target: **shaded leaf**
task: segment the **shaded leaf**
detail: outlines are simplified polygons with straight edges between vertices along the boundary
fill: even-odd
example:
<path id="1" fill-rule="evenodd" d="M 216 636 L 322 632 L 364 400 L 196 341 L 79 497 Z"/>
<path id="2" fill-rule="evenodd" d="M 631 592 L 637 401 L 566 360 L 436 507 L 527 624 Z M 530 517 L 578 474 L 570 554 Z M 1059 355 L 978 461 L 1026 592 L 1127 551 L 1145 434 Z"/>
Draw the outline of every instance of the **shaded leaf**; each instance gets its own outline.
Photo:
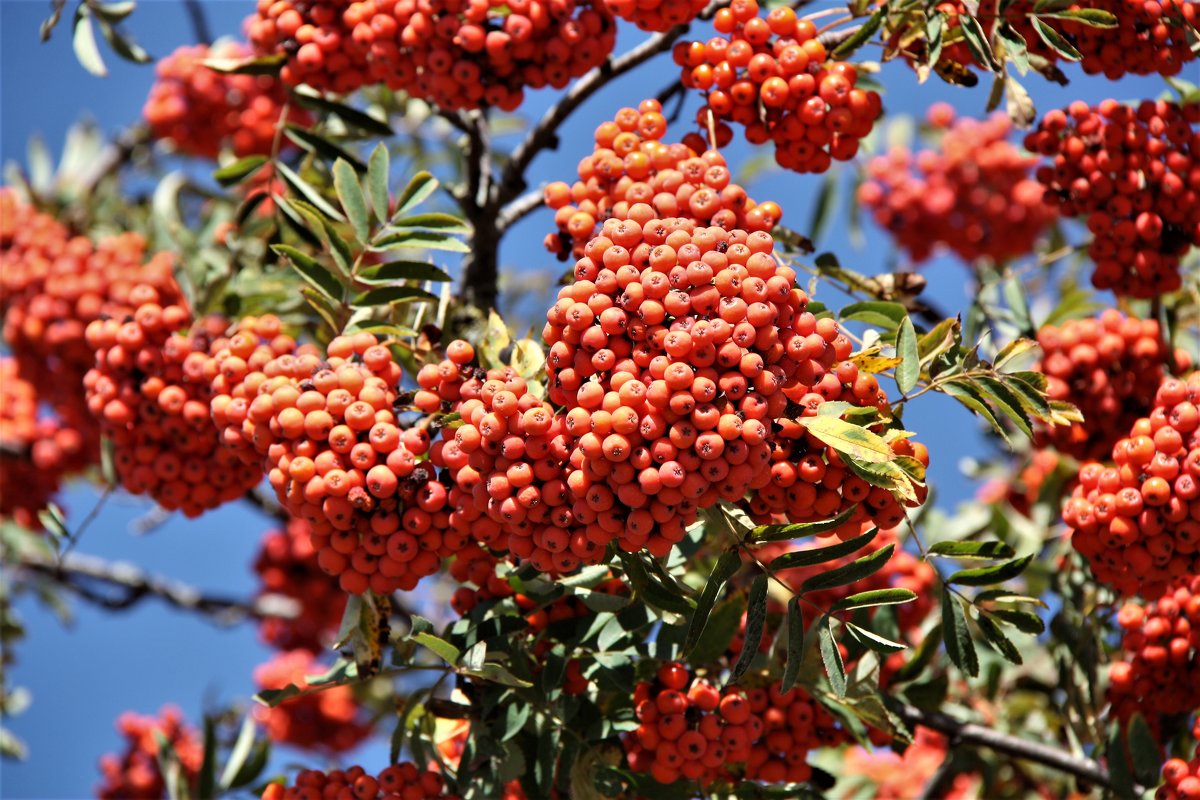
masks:
<path id="1" fill-rule="evenodd" d="M 901 321 L 897 332 L 896 349 L 897 355 L 902 359 L 895 371 L 895 379 L 902 394 L 906 394 L 914 388 L 920 375 L 920 359 L 918 351 L 915 329 L 910 318 L 906 315 Z"/>
<path id="2" fill-rule="evenodd" d="M 746 630 L 740 655 L 732 670 L 728 684 L 737 683 L 747 670 L 757 654 L 761 643 L 767 611 L 767 590 L 768 576 L 760 573 L 751 585 L 748 596 Z"/>
<path id="3" fill-rule="evenodd" d="M 260 155 L 251 155 L 225 166 L 213 172 L 213 178 L 223 186 L 229 186 L 238 183 L 261 168 L 268 161 L 267 157 Z"/>
<path id="4" fill-rule="evenodd" d="M 908 603 L 917 599 L 916 593 L 908 589 L 900 588 L 888 588 L 863 592 L 851 595 L 838 601 L 830 608 L 830 612 Z"/>
<path id="5" fill-rule="evenodd" d="M 334 275 L 314 258 L 290 245 L 278 244 L 272 246 L 272 250 L 278 254 L 285 257 L 297 272 L 316 289 L 332 302 L 339 303 L 342 296 L 343 287 Z"/>
<path id="6" fill-rule="evenodd" d="M 977 62 L 985 69 L 995 72 L 1000 70 L 1001 66 L 996 59 L 985 31 L 977 19 L 969 13 L 959 13 L 958 18 L 965 42 Z"/>
<path id="7" fill-rule="evenodd" d="M 800 671 L 803 655 L 804 633 L 804 623 L 803 612 L 799 604 L 799 597 L 794 596 L 788 600 L 786 621 L 788 634 L 785 670 L 781 680 L 780 693 L 786 693 L 795 685 Z"/>
<path id="8" fill-rule="evenodd" d="M 967 624 L 964 612 L 947 587 L 943 586 L 941 607 L 942 615 L 942 626 L 946 652 L 951 661 L 966 674 L 975 678 L 979 672 L 978 657 Z"/>
<path id="9" fill-rule="evenodd" d="M 848 540 L 823 547 L 786 552 L 777 557 L 771 562 L 770 566 L 773 571 L 782 571 L 793 568 L 810 566 L 835 560 L 860 550 L 872 541 L 878 533 L 878 528 L 872 528 L 866 533 Z"/>
<path id="10" fill-rule="evenodd" d="M 343 215 L 338 211 L 321 195 L 319 191 L 304 180 L 283 162 L 276 162 L 276 168 L 280 176 L 291 189 L 299 194 L 309 203 L 316 207 L 325 215 L 337 221 L 345 221 Z"/>
<path id="11" fill-rule="evenodd" d="M 294 90 L 293 95 L 302 105 L 337 116 L 347 125 L 376 137 L 391 138 L 396 134 L 387 123 L 357 109 L 330 99 L 306 88 Z"/>
<path id="12" fill-rule="evenodd" d="M 929 555 L 968 559 L 994 559 L 1011 558 L 1015 553 L 1009 545 L 998 541 L 943 541 L 931 545 L 928 549 Z"/>
<path id="13" fill-rule="evenodd" d="M 393 215 L 393 219 L 400 218 L 425 201 L 437 188 L 439 184 L 436 178 L 428 172 L 422 170 L 412 177 L 405 188 L 396 199 L 396 209 Z"/>
<path id="14" fill-rule="evenodd" d="M 462 652 L 452 644 L 428 632 L 420 632 L 409 637 L 419 644 L 431 650 L 452 666 L 457 665 Z"/>
<path id="15" fill-rule="evenodd" d="M 906 645 L 889 639 L 860 626 L 848 621 L 844 621 L 845 628 L 853 638 L 866 648 L 878 653 L 891 654 L 907 649 Z"/>
<path id="16" fill-rule="evenodd" d="M 858 509 L 857 504 L 853 504 L 834 517 L 829 519 L 803 523 L 791 523 L 771 525 L 763 525 L 753 528 L 749 538 L 754 542 L 773 542 L 791 540 L 815 535 L 837 529 L 850 519 Z"/>
<path id="17" fill-rule="evenodd" d="M 1033 635 L 1039 635 L 1045 631 L 1045 624 L 1039 616 L 1031 612 L 1017 609 L 991 609 L 988 613 L 999 620 L 1025 633 Z"/>
<path id="18" fill-rule="evenodd" d="M 977 619 L 977 623 L 985 638 L 1000 655 L 1008 661 L 1016 665 L 1022 664 L 1023 660 L 1018 649 L 1003 632 L 996 623 L 985 614 L 980 614 Z"/>
<path id="19" fill-rule="evenodd" d="M 411 228 L 441 231 L 447 233 L 456 233 L 465 234 L 471 232 L 471 226 L 461 219 L 453 215 L 439 212 L 429 212 L 391 220 L 390 224 L 397 228 Z"/>
<path id="20" fill-rule="evenodd" d="M 417 249 L 432 249 L 463 253 L 470 253 L 470 246 L 448 234 L 416 230 L 405 230 L 383 237 L 374 244 L 373 249 L 378 250 L 385 250 L 406 248 Z"/>
<path id="21" fill-rule="evenodd" d="M 318 154 L 328 161 L 335 162 L 340 159 L 350 164 L 356 171 L 361 172 L 366 171 L 366 166 L 355 156 L 344 148 L 328 139 L 295 124 L 287 124 L 284 130 L 285 135 L 304 150 Z"/>
<path id="22" fill-rule="evenodd" d="M 809 592 L 832 588 L 853 583 L 875 573 L 884 566 L 890 558 L 895 548 L 895 544 L 890 544 L 847 565 L 820 573 L 805 580 L 799 589 L 798 594 L 805 594 Z"/>
<path id="23" fill-rule="evenodd" d="M 886 5 L 875 11 L 867 21 L 851 36 L 836 46 L 830 55 L 835 59 L 844 59 L 851 55 L 870 39 L 881 26 L 887 10 Z"/>
<path id="24" fill-rule="evenodd" d="M 724 552 L 717 560 L 701 594 L 691 618 L 683 649 L 685 656 L 691 653 L 704 632 L 709 616 L 724 585 L 742 567 L 742 558 L 736 547 Z"/>
<path id="25" fill-rule="evenodd" d="M 1045 43 L 1061 57 L 1073 61 L 1081 61 L 1082 55 L 1059 33 L 1037 16 L 1033 16 L 1031 21 L 1036 31 Z"/>
<path id="26" fill-rule="evenodd" d="M 948 583 L 970 586 L 984 586 L 998 584 L 1016 577 L 1021 574 L 1033 559 L 1033 554 L 992 566 L 958 571 L 947 579 Z"/>
<path id="27" fill-rule="evenodd" d="M 718 604 L 709 616 L 708 621 L 700 638 L 690 653 L 689 662 L 695 665 L 710 664 L 723 657 L 740 627 L 742 618 L 746 608 L 745 596 L 739 592 Z"/>
<path id="28" fill-rule="evenodd" d="M 892 678 L 892 685 L 910 681 L 919 676 L 932 659 L 942 641 L 942 626 L 939 622 L 924 637 L 910 659 L 896 671 Z"/>
<path id="29" fill-rule="evenodd" d="M 831 618 L 826 615 L 821 618 L 816 626 L 820 653 L 832 688 L 839 697 L 844 697 L 846 693 L 846 681 L 844 665 L 840 651 L 833 637 L 831 627 Z"/>
<path id="30" fill-rule="evenodd" d="M 368 291 L 358 295 L 354 298 L 351 304 L 356 307 L 376 307 L 401 302 L 421 301 L 425 302 L 438 300 L 437 296 L 419 287 L 407 285 L 399 285 L 397 286 L 386 286 Z"/>

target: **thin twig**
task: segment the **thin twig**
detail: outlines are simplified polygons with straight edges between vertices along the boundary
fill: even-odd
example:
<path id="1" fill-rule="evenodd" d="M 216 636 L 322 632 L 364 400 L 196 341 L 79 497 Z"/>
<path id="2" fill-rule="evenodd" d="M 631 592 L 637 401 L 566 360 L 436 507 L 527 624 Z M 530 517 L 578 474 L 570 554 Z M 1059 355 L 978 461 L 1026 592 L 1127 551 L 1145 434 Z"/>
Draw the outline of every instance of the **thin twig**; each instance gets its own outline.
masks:
<path id="1" fill-rule="evenodd" d="M 225 596 L 207 594 L 196 588 L 159 576 L 149 574 L 130 564 L 109 562 L 96 557 L 78 554 L 66 554 L 58 561 L 26 556 L 12 563 L 12 567 L 47 576 L 87 600 L 108 609 L 121 610 L 131 607 L 148 598 L 155 597 L 174 607 L 202 614 L 221 626 L 233 625 L 246 619 L 278 618 L 289 619 L 298 616 L 300 606 L 295 599 L 278 595 L 266 595 L 250 600 Z"/>
<path id="2" fill-rule="evenodd" d="M 82 520 L 74 533 L 68 537 L 67 544 L 59 555 L 58 560 L 60 564 L 68 556 L 78 543 L 83 534 L 97 517 L 114 491 L 114 486 L 106 486 L 87 516 Z"/>

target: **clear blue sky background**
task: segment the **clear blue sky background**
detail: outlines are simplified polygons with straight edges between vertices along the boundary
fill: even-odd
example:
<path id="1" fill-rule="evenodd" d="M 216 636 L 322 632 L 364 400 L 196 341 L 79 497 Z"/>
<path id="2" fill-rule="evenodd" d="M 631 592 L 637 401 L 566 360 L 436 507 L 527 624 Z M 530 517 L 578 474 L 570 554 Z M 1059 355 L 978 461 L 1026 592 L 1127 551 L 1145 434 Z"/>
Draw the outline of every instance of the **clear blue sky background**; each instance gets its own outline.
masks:
<path id="1" fill-rule="evenodd" d="M 73 798 L 89 796 L 97 780 L 96 760 L 120 744 L 112 724 L 123 710 L 152 713 L 165 703 L 177 703 L 194 722 L 205 708 L 253 694 L 252 668 L 270 656 L 249 624 L 225 631 L 201 619 L 174 612 L 153 600 L 116 615 L 73 602 L 74 622 L 66 627 L 37 603 L 26 599 L 17 605 L 29 629 L 29 638 L 19 646 L 9 683 L 30 688 L 34 703 L 25 714 L 6 722 L 31 748 L 28 762 L 0 764 L 0 795 L 9 798 Z M 69 15 L 48 44 L 38 42 L 38 26 L 49 11 L 49 0 L 0 0 L 0 159 L 23 161 L 27 137 L 40 132 L 57 156 L 68 125 L 89 116 L 111 135 L 138 117 L 153 78 L 153 67 L 123 63 L 104 48 L 111 75 L 97 80 L 79 67 L 71 53 Z M 211 591 L 245 596 L 255 590 L 251 564 L 267 521 L 247 506 L 226 507 L 193 523 L 175 517 L 146 537 L 130 533 L 131 524 L 152 509 L 141 499 L 119 495 L 108 503 L 80 543 L 79 552 L 125 561 Z M 907 426 L 929 445 L 933 460 L 930 476 L 946 508 L 967 497 L 973 488 L 959 473 L 960 460 L 985 446 L 973 419 L 950 400 L 939 396 L 917 401 L 906 415 Z M 533 165 L 530 184 L 573 177 L 577 160 L 592 148 L 591 130 L 622 105 L 631 105 L 662 87 L 676 68 L 662 56 L 594 97 L 564 128 L 560 152 L 542 154 Z M 882 72 L 888 113 L 919 115 L 935 100 L 950 101 L 962 115 L 982 116 L 988 88 L 956 89 L 934 79 L 920 88 L 912 71 L 896 65 Z M 1126 80 L 1116 86 L 1090 79 L 1068 66 L 1073 84 L 1061 88 L 1032 75 L 1024 81 L 1042 111 L 1078 99 L 1155 97 L 1166 87 L 1157 79 Z M 173 0 L 142 0 L 127 27 L 156 58 L 194 40 L 182 3 Z M 749 186 L 753 198 L 779 201 L 790 227 L 805 229 L 821 179 L 770 170 Z M 501 256 L 507 270 L 538 270 L 550 280 L 562 267 L 542 250 L 541 239 L 553 224 L 544 210 L 523 221 L 505 240 Z M 865 219 L 866 248 L 852 247 L 842 213 L 817 243 L 819 249 L 836 251 L 844 264 L 869 274 L 890 265 L 890 241 Z M 923 268 L 931 283 L 931 295 L 944 309 L 964 308 L 970 284 L 958 263 L 941 258 Z M 214 35 L 238 34 L 241 19 L 254 10 L 251 0 L 204 3 Z M 71 520 L 80 521 L 96 502 L 97 494 L 87 486 L 74 486 L 62 498 Z M 383 730 L 383 743 L 369 744 L 356 754 L 369 769 L 383 766 L 389 730 Z M 542 92 L 532 95 L 522 113 L 534 120 L 554 97 Z M 625 50 L 642 38 L 636 30 L 624 25 L 617 47 Z M 727 152 L 735 168 L 751 155 L 744 145 L 736 144 Z M 537 298 L 519 304 L 522 312 L 533 313 Z M 828 290 L 818 298 L 837 302 Z"/>

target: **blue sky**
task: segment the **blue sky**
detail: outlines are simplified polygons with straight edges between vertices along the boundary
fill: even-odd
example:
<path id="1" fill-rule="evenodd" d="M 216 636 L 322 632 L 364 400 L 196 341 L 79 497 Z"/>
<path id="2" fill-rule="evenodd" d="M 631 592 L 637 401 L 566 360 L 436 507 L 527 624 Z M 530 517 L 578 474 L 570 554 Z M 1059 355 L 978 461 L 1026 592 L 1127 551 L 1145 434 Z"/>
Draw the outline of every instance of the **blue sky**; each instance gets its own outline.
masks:
<path id="1" fill-rule="evenodd" d="M 252 694 L 251 669 L 270 656 L 249 624 L 227 631 L 149 600 L 130 612 L 115 615 L 73 602 L 74 622 L 66 627 L 40 605 L 25 598 L 18 605 L 30 635 L 19 647 L 9 682 L 31 689 L 34 704 L 7 724 L 31 747 L 28 762 L 0 764 L 0 794 L 8 798 L 70 798 L 88 796 L 97 779 L 96 760 L 119 745 L 112 724 L 124 709 L 150 714 L 166 703 L 177 703 L 194 722 L 204 709 Z M 40 133 L 57 155 L 69 124 L 90 117 L 109 135 L 137 119 L 153 78 L 153 67 L 127 64 L 105 51 L 111 75 L 101 80 L 86 73 L 71 55 L 69 18 L 46 45 L 38 42 L 38 26 L 50 8 L 46 0 L 0 0 L 0 159 L 24 161 L 26 139 Z M 268 521 L 246 506 L 227 507 L 194 522 L 173 518 L 147 536 L 131 534 L 130 526 L 152 509 L 143 500 L 118 494 L 107 504 L 79 544 L 79 552 L 126 561 L 212 591 L 248 596 L 255 589 L 250 564 Z M 529 183 L 572 179 L 577 161 L 592 148 L 591 130 L 622 105 L 631 105 L 665 85 L 676 68 L 662 56 L 595 95 L 563 128 L 560 151 L 541 154 L 533 164 Z M 960 476 L 960 461 L 984 446 L 975 421 L 952 401 L 939 395 L 920 399 L 906 414 L 906 424 L 929 446 L 933 461 L 929 474 L 946 508 L 969 495 L 971 484 Z M 982 116 L 988 87 L 965 90 L 932 79 L 924 86 L 903 66 L 889 66 L 881 75 L 889 115 L 920 115 L 933 101 L 950 101 L 962 115 Z M 1042 111 L 1078 99 L 1156 97 L 1165 87 L 1158 79 L 1126 80 L 1117 85 L 1086 78 L 1069 68 L 1073 84 L 1060 88 L 1032 75 L 1024 81 Z M 194 40 L 182 3 L 174 0 L 142 0 L 127 26 L 156 58 Z M 820 185 L 820 178 L 769 171 L 748 187 L 753 198 L 780 202 L 788 225 L 803 231 Z M 561 266 L 543 251 L 540 242 L 553 223 L 543 210 L 514 228 L 502 246 L 504 268 L 556 276 Z M 864 218 L 867 247 L 855 249 L 841 213 L 818 242 L 818 249 L 836 251 L 844 265 L 870 274 L 889 264 L 890 242 Z M 945 309 L 964 308 L 970 283 L 958 262 L 943 258 L 924 266 L 932 297 Z M 254 9 L 251 0 L 203 3 L 215 35 L 237 34 L 241 19 Z M 87 486 L 72 486 L 62 499 L 71 520 L 79 521 L 94 506 L 98 495 Z M 554 95 L 541 91 L 531 96 L 521 114 L 536 120 Z M 366 747 L 360 755 L 368 769 L 383 766 L 387 744 Z M 746 146 L 736 144 L 727 150 L 735 173 L 751 154 Z M 643 34 L 623 24 L 617 49 L 630 48 Z M 536 297 L 519 306 L 524 314 L 537 307 Z M 828 290 L 817 298 L 838 302 Z"/>

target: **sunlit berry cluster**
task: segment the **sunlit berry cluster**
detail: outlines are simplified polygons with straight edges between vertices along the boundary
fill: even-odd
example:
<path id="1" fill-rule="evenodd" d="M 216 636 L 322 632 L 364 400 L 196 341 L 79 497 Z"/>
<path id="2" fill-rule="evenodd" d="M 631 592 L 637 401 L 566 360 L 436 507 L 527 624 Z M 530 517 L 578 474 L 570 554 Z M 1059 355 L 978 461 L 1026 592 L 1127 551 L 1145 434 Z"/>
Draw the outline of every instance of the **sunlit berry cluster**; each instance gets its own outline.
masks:
<path id="1" fill-rule="evenodd" d="M 742 228 L 750 232 L 771 230 L 783 215 L 776 202 L 755 203 L 738 184 L 732 182 L 724 157 L 714 150 L 708 150 L 702 137 L 691 133 L 682 143 L 664 144 L 667 124 L 657 100 L 644 100 L 637 109 L 625 107 L 595 130 L 595 152 L 581 160 L 578 169 L 579 180 L 569 186 L 563 182 L 549 183 L 544 192 L 546 205 L 555 211 L 556 232 L 546 236 L 546 248 L 561 258 L 582 256 L 584 246 L 596 234 L 598 225 L 609 219 L 629 220 L 631 207 L 644 203 L 656 218 L 688 217 L 703 225 L 713 225 L 727 230 Z"/>
<path id="2" fill-rule="evenodd" d="M 421 769 L 408 761 L 395 764 L 374 775 L 368 773 L 360 766 L 326 772 L 314 770 L 301 770 L 292 785 L 269 783 L 262 795 L 262 800 L 309 800 L 313 798 L 353 798 L 357 800 L 383 800 L 396 797 L 406 800 L 457 800 L 457 796 L 449 792 L 441 775 L 435 771 Z"/>
<path id="3" fill-rule="evenodd" d="M 1087 250 L 1096 267 L 1091 280 L 1097 288 L 1146 299 L 1181 287 L 1180 260 L 1189 247 L 1200 243 L 1200 148 L 1194 126 L 1200 121 L 1200 102 L 1180 105 L 1163 101 L 1144 101 L 1133 108 L 1109 99 L 1092 108 L 1079 100 L 1064 110 L 1050 110 L 1024 142 L 1027 149 L 1052 160 L 1037 170 L 1037 179 L 1047 188 L 1043 199 L 1065 217 L 1083 217 L 1093 238 Z"/>
<path id="4" fill-rule="evenodd" d="M 565 87 L 570 80 L 601 64 L 614 49 L 616 24 L 607 11 L 586 0 L 565 3 L 530 0 L 515 8 L 501 0 L 462 3 L 455 0 L 436 0 L 420 4 L 403 0 L 372 0 L 350 3 L 311 3 L 298 0 L 259 0 L 257 15 L 247 22 L 248 37 L 260 52 L 287 55 L 281 78 L 289 85 L 307 84 L 317 89 L 347 94 L 364 86 L 382 84 L 447 109 L 496 107 L 513 112 L 522 102 L 525 88 Z"/>
<path id="5" fill-rule="evenodd" d="M 195 730 L 185 724 L 179 710 L 173 707 L 164 707 L 157 718 L 141 716 L 130 712 L 123 713 L 117 721 L 117 730 L 126 741 L 126 749 L 119 754 L 107 754 L 101 757 L 99 765 L 102 781 L 95 789 L 96 797 L 102 800 L 161 800 L 167 793 L 166 783 L 159 767 L 158 757 L 159 747 L 156 737 L 159 733 L 170 743 L 182 766 L 184 783 L 194 786 L 203 758 L 203 747 Z"/>
<path id="6" fill-rule="evenodd" d="M 1034 161 L 1006 140 L 1012 126 L 1007 115 L 997 114 L 983 121 L 966 118 L 955 121 L 951 108 L 931 108 L 930 121 L 944 132 L 937 148 L 913 153 L 902 147 L 872 159 L 866 167 L 868 180 L 858 189 L 858 198 L 916 263 L 925 260 L 943 247 L 967 262 L 983 257 L 999 262 L 1029 253 L 1056 213 L 1042 201 L 1043 188 L 1029 175 Z"/>
<path id="7" fill-rule="evenodd" d="M 1182 374 L 1192 365 L 1189 356 L 1181 349 L 1168 356 L 1170 348 L 1163 340 L 1158 321 L 1128 318 L 1116 309 L 1107 309 L 1097 317 L 1064 322 L 1061 326 L 1047 325 L 1039 329 L 1037 337 L 1043 355 L 1035 369 L 1047 375 L 1047 395 L 1049 399 L 1069 402 L 1081 410 L 1085 421 L 1045 428 L 1039 432 L 1039 438 L 1061 452 L 1079 459 L 1109 460 L 1113 445 L 1128 432 L 1137 419 L 1149 414 L 1158 387 L 1166 375 L 1166 364 L 1170 364 L 1171 372 Z"/>
<path id="8" fill-rule="evenodd" d="M 721 690 L 708 680 L 692 676 L 684 665 L 670 661 L 660 667 L 653 681 L 639 683 L 634 692 L 635 713 L 640 726 L 623 739 L 630 769 L 649 774 L 659 783 L 670 784 L 681 778 L 705 785 L 715 780 L 743 778 L 771 783 L 806 782 L 812 775 L 806 759 L 811 748 L 840 745 L 848 737 L 830 713 L 800 688 L 780 694 L 778 683 L 750 689 L 731 687 Z"/>
<path id="9" fill-rule="evenodd" d="M 665 32 L 678 25 L 687 23 L 697 17 L 707 4 L 706 0 L 603 0 L 603 4 L 610 14 L 634 23 L 643 31 Z"/>
<path id="10" fill-rule="evenodd" d="M 1196 743 L 1193 757 L 1189 761 L 1182 758 L 1170 758 L 1164 764 L 1162 770 L 1163 785 L 1157 790 L 1155 796 L 1156 800 L 1200 800 L 1200 718 L 1198 718 L 1192 732 L 1192 739 Z"/>
<path id="11" fill-rule="evenodd" d="M 902 754 L 888 748 L 869 749 L 859 746 L 847 748 L 839 769 L 839 780 L 856 789 L 853 796 L 869 796 L 877 800 L 909 800 L 920 788 L 928 785 L 946 759 L 948 748 L 946 738 L 941 734 L 920 726 L 913 731 L 913 741 L 906 746 Z M 969 800 L 980 796 L 981 780 L 979 774 L 962 772 L 955 775 L 949 787 L 942 787 L 939 796 L 947 800 Z M 865 782 L 869 795 L 856 788 Z"/>
<path id="12" fill-rule="evenodd" d="M 252 50 L 244 44 L 229 41 L 212 45 L 182 46 L 156 64 L 156 80 L 145 103 L 143 114 L 155 139 L 169 140 L 178 153 L 214 159 L 226 145 L 239 157 L 271 152 L 286 101 L 282 85 L 277 78 L 267 75 L 226 74 L 211 69 L 203 64 L 206 59 L 241 60 L 252 56 Z M 288 111 L 287 121 L 303 124 L 309 119 L 307 113 L 293 108 Z"/>
<path id="13" fill-rule="evenodd" d="M 102 316 L 124 318 L 135 310 L 129 294 L 138 283 L 151 284 L 166 302 L 180 302 L 181 297 L 172 272 L 173 258 L 161 253 L 146 261 L 146 241 L 137 234 L 128 233 L 103 239 L 97 245 L 84 236 L 70 236 L 66 228 L 49 215 L 40 213 L 19 199 L 11 189 L 0 189 L 0 310 L 4 313 L 4 338 L 25 377 L 35 388 L 39 403 L 52 410 L 62 427 L 79 431 L 84 447 L 73 468 L 80 469 L 99 461 L 99 425 L 88 410 L 83 391 L 83 379 L 96 358 L 84 335 L 88 324 Z"/>
<path id="14" fill-rule="evenodd" d="M 706 103 L 696 117 L 702 129 L 708 128 L 710 114 L 716 123 L 734 122 L 744 127 L 746 140 L 755 145 L 774 143 L 776 163 L 785 168 L 802 173 L 825 173 L 833 160 L 846 161 L 857 155 L 860 139 L 868 134 L 882 110 L 878 93 L 856 87 L 857 69 L 847 62 L 829 62 L 813 21 L 798 18 L 795 11 L 785 5 L 774 9 L 763 19 L 756 0 L 737 0 L 717 13 L 713 23 L 719 35 L 705 42 L 681 43 L 675 46 L 674 59 L 682 68 L 682 83 L 705 93 Z M 728 131 L 718 131 L 718 146 L 728 140 Z"/>
<path id="15" fill-rule="evenodd" d="M 268 738 L 273 742 L 330 754 L 340 753 L 352 749 L 371 733 L 370 726 L 357 721 L 358 707 L 351 687 L 342 685 L 304 694 L 285 700 L 273 708 L 255 706 L 254 715 L 263 726 Z M 257 667 L 253 677 L 261 690 L 277 690 L 292 685 L 303 691 L 310 688 L 305 676 L 320 675 L 327 669 L 317 662 L 313 654 L 306 650 L 294 650 L 276 655 L 272 660 Z"/>
<path id="16" fill-rule="evenodd" d="M 290 519 L 285 528 L 269 531 L 264 537 L 253 567 L 259 578 L 260 594 L 272 594 L 291 598 L 298 605 L 298 616 L 288 619 L 269 617 L 259 623 L 260 638 L 272 647 L 282 650 L 302 649 L 315 653 L 321 652 L 333 643 L 345 605 L 345 597 L 334 580 L 321 569 L 310 538 L 311 526 L 302 520 Z"/>
<path id="17" fill-rule="evenodd" d="M 1134 423 L 1127 438 L 1120 439 L 1112 450 L 1113 467 L 1092 461 L 1080 467 L 1079 484 L 1063 508 L 1063 518 L 1071 530 L 1073 547 L 1088 559 L 1096 578 L 1124 594 L 1142 593 L 1146 597 L 1158 596 L 1172 580 L 1200 572 L 1200 371 L 1184 380 L 1169 378 L 1160 385 L 1150 414 Z"/>
<path id="18" fill-rule="evenodd" d="M 1196 59 L 1187 32 L 1200 24 L 1200 4 L 1193 0 L 1084 0 L 1071 5 L 1072 9 L 1081 8 L 1107 11 L 1116 18 L 1116 26 L 1109 28 L 1092 26 L 1079 20 L 1063 19 L 1056 25 L 1082 56 L 1080 65 L 1087 74 L 1102 74 L 1110 80 L 1117 80 L 1128 74 L 1140 75 L 1159 74 L 1171 76 L 1180 74 L 1184 65 Z"/>
<path id="19" fill-rule="evenodd" d="M 24 528 L 41 529 L 38 513 L 47 508 L 59 488 L 64 475 L 77 469 L 84 443 L 78 431 L 62 426 L 58 420 L 39 414 L 37 395 L 33 385 L 20 374 L 16 360 L 10 357 L 2 357 L 0 361 L 0 519 L 11 519 Z"/>
<path id="20" fill-rule="evenodd" d="M 209 415 L 210 386 L 202 375 L 210 341 L 226 327 L 223 319 L 207 318 L 194 325 L 186 307 L 160 303 L 159 292 L 144 283 L 131 290 L 130 299 L 136 310 L 126 319 L 99 319 L 87 325 L 87 342 L 96 352 L 96 366 L 84 377 L 88 406 L 113 444 L 115 470 L 122 486 L 131 493 L 149 495 L 167 510 L 181 510 L 190 517 L 239 498 L 263 478 L 259 466 L 243 464 L 221 445 Z"/>
<path id="21" fill-rule="evenodd" d="M 1185 717 L 1200 707 L 1200 576 L 1193 575 L 1173 582 L 1161 598 L 1143 603 L 1129 602 L 1120 609 L 1117 620 L 1122 630 L 1122 659 L 1110 665 L 1108 697 L 1116 717 L 1124 720 L 1139 712 L 1155 731 L 1160 731 L 1162 722 L 1167 718 L 1181 715 Z"/>
<path id="22" fill-rule="evenodd" d="M 269 481 L 288 512 L 312 525 L 312 542 L 322 569 L 338 578 L 343 590 L 359 594 L 370 589 L 382 594 L 414 588 L 420 579 L 437 571 L 441 559 L 464 545 L 467 537 L 450 529 L 446 487 L 435 480 L 434 469 L 417 460 L 429 450 L 429 434 L 420 427 L 401 429 L 394 406 L 401 368 L 372 334 L 360 333 L 332 339 L 324 361 L 313 354 L 280 356 L 245 378 L 246 386 L 257 385 L 257 391 L 246 393 L 255 446 L 266 451 L 265 462 Z"/>

